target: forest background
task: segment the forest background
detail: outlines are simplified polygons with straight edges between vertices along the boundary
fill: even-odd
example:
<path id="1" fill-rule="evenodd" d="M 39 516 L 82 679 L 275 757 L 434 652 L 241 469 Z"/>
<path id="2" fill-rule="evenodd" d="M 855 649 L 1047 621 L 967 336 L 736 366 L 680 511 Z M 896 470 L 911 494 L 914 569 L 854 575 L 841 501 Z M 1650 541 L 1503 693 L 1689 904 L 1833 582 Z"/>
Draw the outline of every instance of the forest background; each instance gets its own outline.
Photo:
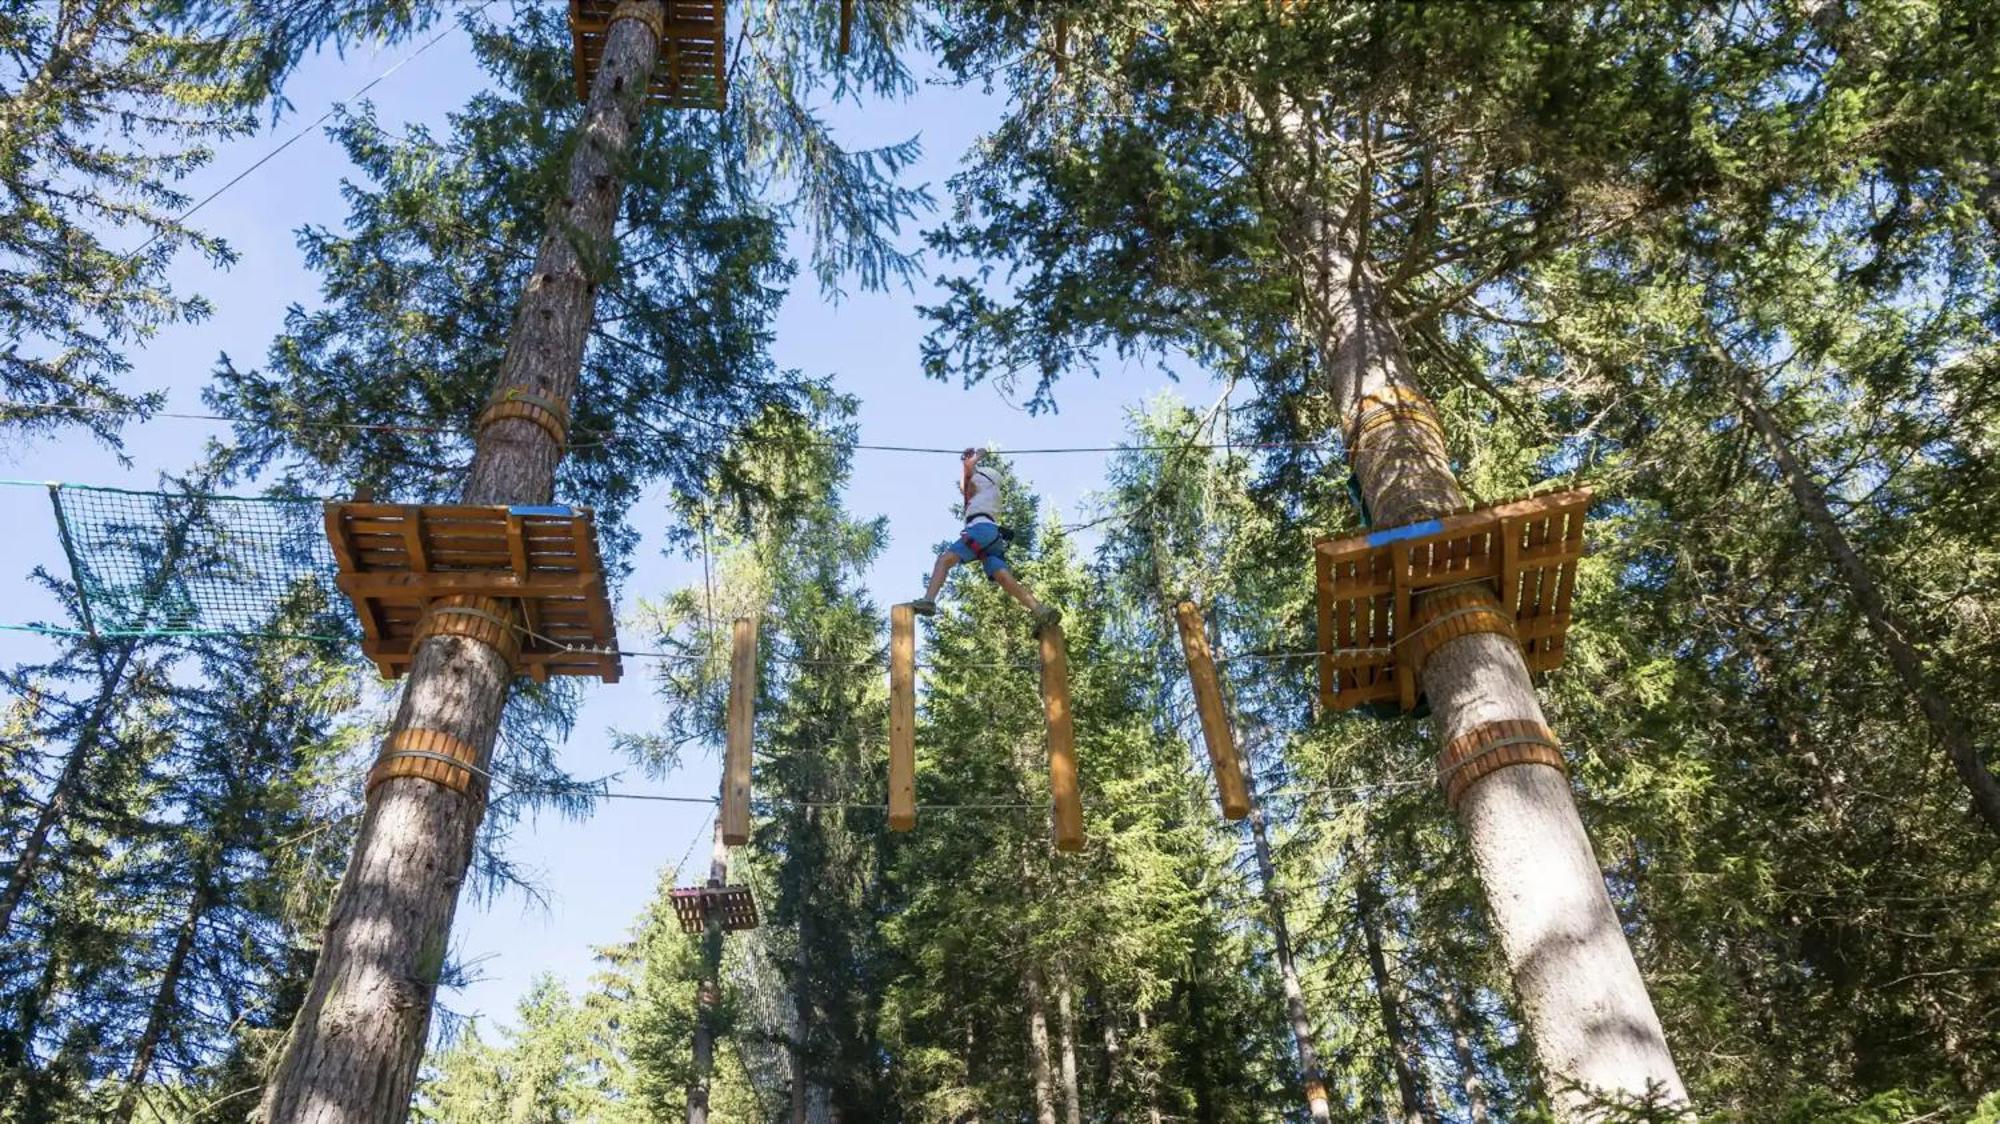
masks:
<path id="1" fill-rule="evenodd" d="M 1418 347 L 1468 484 L 1488 498 L 1577 477 L 1607 494 L 1571 661 L 1547 686 L 1614 897 L 1698 1099 L 1753 1119 L 1982 1119 L 1991 1115 L 2000 950 L 1992 843 L 1825 550 L 1782 461 L 1732 400 L 1733 343 L 1817 494 L 1917 631 L 1932 683 L 1972 732 L 1991 731 L 1994 447 L 1991 136 L 1969 126 L 1945 142 L 1933 130 L 1991 100 L 1992 28 L 1957 11 L 1909 4 L 1878 20 L 1810 5 L 1812 20 L 1764 15 L 1873 77 L 1813 122 L 1840 142 L 1798 157 L 1800 194 L 1765 213 L 1709 136 L 1688 206 L 1564 253 L 1528 224 L 1501 230 L 1503 273 L 1478 274 Z M 1309 539 L 1357 526 L 1341 474 L 1308 454 L 1013 458 L 1030 577 L 1070 609 L 1097 857 L 1085 868 L 1050 861 L 1035 813 L 930 817 L 908 845 L 890 847 L 862 808 L 829 825 L 798 801 L 878 797 L 880 685 L 782 668 L 823 648 L 863 660 L 949 526 L 950 457 L 820 456 L 792 430 L 784 457 L 732 461 L 767 501 L 692 534 L 688 490 L 641 492 L 624 519 L 641 537 L 625 582 L 628 645 L 710 651 L 713 606 L 778 610 L 767 666 L 764 828 L 740 867 L 766 902 L 771 936 L 736 946 L 720 1112 L 750 1118 L 781 1094 L 823 1117 L 937 1119 L 1165 1114 L 1224 1121 L 1307 1111 L 1272 945 L 1274 915 L 1289 923 L 1316 1040 L 1342 1113 L 1420 1119 L 1526 1118 L 1541 1097 L 1466 867 L 1408 724 L 1307 717 L 1308 668 L 1231 666 L 1243 728 L 1270 796 L 1272 857 L 1214 820 L 1160 598 L 1195 591 L 1214 610 L 1224 651 L 1286 651 L 1302 644 Z M 17 1114 L 205 1114 L 265 1059 L 330 878 L 366 726 L 336 720 L 378 706 L 332 653 L 212 644 L 136 657 L 159 670 L 107 721 L 86 689 L 51 703 L 50 683 L 88 683 L 91 653 L 8 635 L 14 866 L 63 761 L 104 770 L 89 802 L 58 825 L 9 941 L 7 1091 Z M 686 1080 L 693 958 L 654 898 L 662 873 L 703 848 L 704 809 L 590 800 L 579 792 L 498 823 L 486 872 L 518 868 L 553 895 L 548 911 L 517 887 L 462 915 L 454 957 L 486 980 L 445 1003 L 486 1019 L 435 1057 L 422 1111 L 437 1119 L 649 1119 L 673 1112 Z M 1156 307 L 1034 305 L 1022 323 L 968 315 L 965 288 L 857 289 L 836 302 L 805 270 L 782 289 L 764 324 L 777 383 L 794 367 L 859 401 L 806 400 L 804 424 L 882 444 L 1146 445 L 1300 436 L 1313 412 L 1254 407 L 1182 355 L 1117 350 Z M 313 135 L 226 195 L 196 223 L 245 255 L 227 272 L 177 262 L 174 288 L 210 296 L 216 315 L 123 344 L 120 391 L 166 390 L 168 409 L 202 410 L 200 376 L 226 351 L 223 408 L 259 416 L 247 371 L 339 260 L 302 269 L 290 233 L 303 222 L 342 232 L 341 150 Z M 900 182 L 929 184 L 939 203 L 895 235 L 953 229 L 921 276 L 1023 263 L 1004 178 L 942 181 L 1021 98 L 983 89 L 977 65 L 1023 30 L 998 17 L 954 26 L 945 71 L 908 43 L 916 94 L 831 110 L 833 134 L 857 148 L 923 138 Z M 1027 680 L 977 663 L 1028 643 L 1004 605 L 965 582 L 962 606 L 927 635 L 926 788 L 945 800 L 1040 800 Z M 625 684 L 527 718 L 531 763 L 636 791 L 699 797 L 712 788 L 719 667 L 662 674 L 634 659 Z M 123 455 L 29 409 L 6 432 L 14 474 L 144 487 L 198 463 L 203 426 L 164 418 L 125 428 Z M 519 57 L 479 68 L 456 31 L 372 93 L 390 135 L 444 119 Z M 1020 400 L 1050 387 L 957 384 L 1014 360 L 1034 329 L 1130 316 L 1080 351 L 1106 375 L 1054 387 L 1061 411 L 1028 414 Z M 245 835 L 241 901 L 179 900 L 199 813 L 283 832 Z M 381 52 L 310 62 L 285 89 L 306 115 L 372 77 L 429 33 Z M 12 488 L 0 565 L 60 571 L 41 493 Z M 180 188 L 197 198 L 295 127 L 295 117 L 232 141 Z M 261 746 L 285 799 L 267 807 L 235 785 L 248 746 Z M 183 920 L 203 961 L 198 986 L 164 987 Z M 1297 372 L 1256 368 L 1207 338 L 1217 369 L 1283 389 Z M 956 334 L 944 383 L 923 380 L 921 342 Z M 60 581 L 20 604 L 19 620 L 64 618 Z"/>

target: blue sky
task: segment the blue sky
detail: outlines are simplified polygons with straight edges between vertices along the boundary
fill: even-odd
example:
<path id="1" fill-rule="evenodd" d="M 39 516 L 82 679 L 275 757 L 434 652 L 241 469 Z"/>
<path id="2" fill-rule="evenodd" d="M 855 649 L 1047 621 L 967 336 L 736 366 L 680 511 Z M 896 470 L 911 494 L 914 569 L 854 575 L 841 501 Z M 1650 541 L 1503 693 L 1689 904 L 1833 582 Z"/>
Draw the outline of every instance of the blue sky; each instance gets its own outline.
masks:
<path id="1" fill-rule="evenodd" d="M 447 1007 L 490 1024 L 509 1021 L 516 1000 L 540 972 L 580 984 L 594 971 L 593 948 L 619 940 L 656 889 L 661 874 L 693 849 L 699 863 L 706 852 L 703 806 L 608 800 L 582 821 L 546 814 L 520 824 L 508 854 L 538 881 L 546 905 L 512 892 L 490 902 L 461 902 L 454 947 L 476 982 L 443 998 Z M 1077 380 L 1060 387 L 1061 412 L 1032 417 L 995 387 L 968 390 L 923 379 L 918 354 L 928 289 L 850 295 L 835 306 L 805 280 L 790 294 L 776 325 L 775 358 L 781 367 L 828 375 L 861 400 L 861 440 L 865 443 L 1010 448 L 1115 445 L 1128 409 L 1175 385 L 1152 365 L 1134 364 L 1100 382 Z M 225 273 L 188 259 L 177 268 L 176 285 L 210 297 L 216 314 L 204 323 L 169 329 L 134 352 L 133 388 L 167 390 L 170 410 L 202 412 L 199 393 L 221 353 L 245 365 L 259 362 L 290 304 L 317 302 L 317 278 L 303 269 L 294 234 L 304 224 L 339 227 L 346 213 L 338 189 L 349 168 L 339 148 L 316 130 L 212 204 L 196 224 L 227 239 L 241 259 Z M 858 516 L 888 516 L 893 544 L 870 579 L 878 603 L 907 599 L 919 592 L 933 544 L 951 534 L 956 458 L 864 451 L 856 453 L 847 507 Z M 218 425 L 162 419 L 127 430 L 129 466 L 80 433 L 34 440 L 0 434 L 0 475 L 150 489 L 161 472 L 187 468 Z M 845 144 L 864 147 L 920 136 L 925 156 L 908 174 L 946 200 L 944 182 L 975 138 L 998 119 L 999 104 L 985 95 L 928 82 L 906 103 L 834 108 L 828 113 Z M 705 797 L 716 793 L 718 759 L 693 753 L 677 774 L 658 783 L 640 777 L 609 749 L 609 729 L 648 730 L 660 720 L 650 664 L 629 659 L 623 683 L 591 686 L 565 762 L 580 777 L 616 776 L 611 787 L 626 791 Z M 182 185 L 196 199 L 220 186 L 303 125 L 414 51 L 407 45 L 312 59 L 287 90 L 296 108 L 276 129 L 221 149 L 215 162 Z M 472 64 L 462 33 L 457 31 L 370 94 L 386 127 L 422 122 L 436 126 L 486 81 Z M 0 517 L 14 531 L 0 538 L 0 574 L 23 576 L 37 564 L 59 569 L 62 561 L 45 493 L 35 488 L 0 488 Z M 620 605 L 699 580 L 699 563 L 659 553 L 665 498 L 655 493 L 632 517 L 646 534 Z M 1104 456 L 1080 454 L 1026 458 L 1016 466 L 1056 511 L 1068 517 L 1084 509 L 1103 476 Z M 0 631 L 0 661 L 46 656 L 46 640 Z M 48 618 L 53 610 L 35 597 L 16 597 L 0 615 L 0 624 Z M 1193 401 L 1208 403 L 1217 392 L 1204 381 L 1176 388 Z"/>

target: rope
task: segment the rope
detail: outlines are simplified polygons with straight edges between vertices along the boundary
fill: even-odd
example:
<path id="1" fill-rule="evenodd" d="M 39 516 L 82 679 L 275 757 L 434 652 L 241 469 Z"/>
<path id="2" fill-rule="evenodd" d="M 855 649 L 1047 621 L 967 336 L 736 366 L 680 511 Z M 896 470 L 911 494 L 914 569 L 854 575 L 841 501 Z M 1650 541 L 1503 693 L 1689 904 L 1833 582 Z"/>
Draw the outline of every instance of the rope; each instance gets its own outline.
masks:
<path id="1" fill-rule="evenodd" d="M 1197 449 L 1212 450 L 1318 448 L 1327 445 L 1325 441 L 1252 442 L 1214 442 L 1189 444 L 1041 447 L 1001 450 L 1007 456 L 1036 455 L 1101 454 L 1132 452 L 1167 452 Z M 379 423 L 301 421 L 291 423 L 303 430 L 382 432 L 470 437 L 474 434 L 458 427 Z M 964 447 L 939 447 L 814 439 L 803 439 L 787 443 L 836 450 L 959 456 Z M 36 403 L 0 399 L 0 410 L 12 410 L 133 415 L 133 411 L 118 407 L 70 403 Z M 213 414 L 162 411 L 139 416 L 141 422 L 165 420 L 237 424 L 243 419 Z M 657 441 L 657 434 L 625 434 L 615 430 L 578 430 L 575 435 L 592 437 L 608 443 L 614 440 Z M 690 415 L 693 422 L 718 429 L 730 428 Z"/>
<path id="2" fill-rule="evenodd" d="M 360 98 L 434 47 L 456 29 L 455 23 L 444 30 L 365 84 L 344 100 L 335 102 L 317 119 L 297 131 L 217 189 L 184 211 L 168 225 L 178 227 L 245 180 L 343 110 L 348 103 Z M 121 265 L 128 264 L 166 235 L 166 229 L 162 228 L 121 259 Z M 497 0 L 483 0 L 466 18 L 478 16 Z M 16 405 L 11 403 L 0 403 L 0 407 Z"/>

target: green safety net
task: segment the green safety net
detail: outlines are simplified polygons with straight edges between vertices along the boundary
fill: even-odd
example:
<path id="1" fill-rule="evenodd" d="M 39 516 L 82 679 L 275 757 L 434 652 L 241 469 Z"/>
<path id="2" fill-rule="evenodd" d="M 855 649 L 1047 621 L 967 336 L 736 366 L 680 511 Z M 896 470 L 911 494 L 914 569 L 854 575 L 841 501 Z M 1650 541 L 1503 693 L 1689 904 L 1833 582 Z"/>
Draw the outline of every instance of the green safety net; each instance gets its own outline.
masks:
<path id="1" fill-rule="evenodd" d="M 232 497 L 186 492 L 146 492 L 65 484 L 50 486 L 59 533 L 72 570 L 87 628 L 103 638 L 184 635 L 289 635 L 329 639 L 343 632 L 344 599 L 334 584 L 337 567 L 325 537 L 322 500 L 303 497 Z"/>

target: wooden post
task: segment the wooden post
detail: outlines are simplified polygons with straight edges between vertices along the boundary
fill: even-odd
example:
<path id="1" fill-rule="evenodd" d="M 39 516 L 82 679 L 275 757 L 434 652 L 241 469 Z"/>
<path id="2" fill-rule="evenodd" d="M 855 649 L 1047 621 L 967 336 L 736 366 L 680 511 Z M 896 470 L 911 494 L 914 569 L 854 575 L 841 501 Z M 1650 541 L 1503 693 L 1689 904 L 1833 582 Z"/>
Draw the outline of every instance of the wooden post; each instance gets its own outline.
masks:
<path id="1" fill-rule="evenodd" d="M 1041 687 L 1047 730 L 1054 844 L 1059 851 L 1076 852 L 1084 849 L 1085 841 L 1074 745 L 1074 733 L 1067 669 L 1065 637 L 1060 625 L 1047 625 L 1040 630 Z"/>
<path id="2" fill-rule="evenodd" d="M 747 616 L 735 620 L 732 631 L 731 684 L 727 712 L 727 731 L 721 813 L 725 846 L 740 846 L 749 842 L 751 828 L 752 750 L 758 680 L 758 626 L 755 617 Z"/>
<path id="3" fill-rule="evenodd" d="M 915 672 L 914 661 L 915 639 L 914 610 L 908 605 L 897 605 L 891 608 L 890 689 L 890 741 L 888 795 L 888 827 L 896 832 L 913 830 L 916 820 L 915 793 Z"/>
<path id="4" fill-rule="evenodd" d="M 841 0 L 839 18 L 839 34 L 838 47 L 840 56 L 845 59 L 850 53 L 852 42 L 852 28 L 855 12 L 854 0 Z"/>
<path id="5" fill-rule="evenodd" d="M 1176 607 L 1177 621 L 1205 741 L 1213 768 L 1224 816 L 1231 821 L 1243 819 L 1249 813 L 1250 805 L 1232 729 L 1223 702 L 1217 675 L 1200 610 L 1191 600 L 1181 600 Z"/>

